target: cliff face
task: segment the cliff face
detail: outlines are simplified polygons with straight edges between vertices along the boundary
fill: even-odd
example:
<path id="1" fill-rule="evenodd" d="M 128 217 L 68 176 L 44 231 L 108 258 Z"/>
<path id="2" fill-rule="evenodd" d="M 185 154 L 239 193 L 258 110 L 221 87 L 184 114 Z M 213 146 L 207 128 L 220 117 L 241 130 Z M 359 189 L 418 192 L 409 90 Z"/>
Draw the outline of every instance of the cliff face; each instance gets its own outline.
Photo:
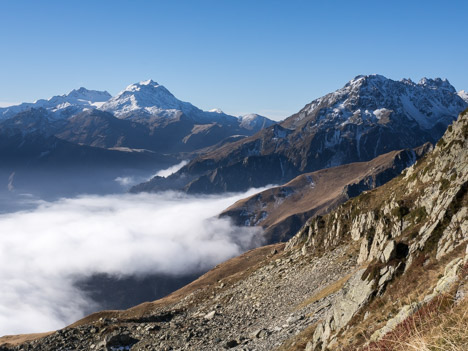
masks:
<path id="1" fill-rule="evenodd" d="M 468 223 L 468 114 L 466 110 L 447 131 L 434 150 L 387 184 L 354 198 L 327 215 L 311 218 L 286 245 L 279 244 L 254 250 L 220 265 L 188 286 L 159 301 L 140 305 L 125 311 L 105 311 L 88 317 L 69 327 L 38 340 L 15 346 L 3 346 L 3 350 L 91 349 L 96 350 L 224 350 L 358 350 L 366 344 L 371 348 L 380 342 L 402 322 L 448 295 L 447 304 L 466 300 L 466 291 Z"/>

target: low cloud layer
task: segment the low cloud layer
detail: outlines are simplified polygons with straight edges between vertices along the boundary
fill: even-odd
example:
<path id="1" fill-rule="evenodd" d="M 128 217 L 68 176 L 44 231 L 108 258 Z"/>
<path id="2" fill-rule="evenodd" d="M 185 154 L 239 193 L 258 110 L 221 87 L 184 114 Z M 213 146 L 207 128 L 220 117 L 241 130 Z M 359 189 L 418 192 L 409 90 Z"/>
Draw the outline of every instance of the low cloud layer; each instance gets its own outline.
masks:
<path id="1" fill-rule="evenodd" d="M 166 169 L 160 171 L 155 174 L 155 176 L 166 177 L 176 172 L 183 167 L 188 164 L 188 161 L 184 160 L 185 161 L 181 161 L 180 163 Z"/>
<path id="2" fill-rule="evenodd" d="M 184 160 L 177 164 L 170 167 L 166 169 L 163 169 L 154 174 L 150 176 L 142 177 L 144 176 L 121 176 L 114 179 L 119 185 L 125 189 L 127 189 L 134 185 L 136 185 L 148 181 L 154 177 L 157 176 L 163 177 L 167 177 L 176 172 L 184 166 L 188 164 L 188 161 Z"/>
<path id="3" fill-rule="evenodd" d="M 0 278 L 2 285 L 0 292 L 0 335 L 54 330 L 81 318 L 92 302 L 73 286 L 78 277 L 101 273 L 107 273 L 119 276 L 161 273 L 175 275 L 191 273 L 205 270 L 258 244 L 258 229 L 234 227 L 228 220 L 215 218 L 218 213 L 237 200 L 250 194 L 240 194 L 223 197 L 195 197 L 173 192 L 160 194 L 87 196 L 50 202 L 38 202 L 38 206 L 32 210 L 0 215 Z"/>

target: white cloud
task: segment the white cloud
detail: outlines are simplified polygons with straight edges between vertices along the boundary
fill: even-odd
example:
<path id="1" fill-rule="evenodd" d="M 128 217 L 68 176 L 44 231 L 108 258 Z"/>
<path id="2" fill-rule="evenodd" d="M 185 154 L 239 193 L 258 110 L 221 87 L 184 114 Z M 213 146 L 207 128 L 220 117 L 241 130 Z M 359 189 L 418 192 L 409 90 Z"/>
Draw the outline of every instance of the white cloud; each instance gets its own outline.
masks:
<path id="1" fill-rule="evenodd" d="M 184 160 L 178 164 L 168 168 L 160 171 L 155 174 L 155 176 L 166 177 L 176 172 L 187 164 L 188 164 L 188 161 Z"/>
<path id="2" fill-rule="evenodd" d="M 185 160 L 177 164 L 170 167 L 166 169 L 163 169 L 152 175 L 148 177 L 138 176 L 123 176 L 115 178 L 114 181 L 118 183 L 123 189 L 127 189 L 134 185 L 136 185 L 148 181 L 156 176 L 166 177 L 176 172 L 189 162 Z"/>
<path id="3" fill-rule="evenodd" d="M 120 184 L 123 188 L 127 188 L 133 185 L 137 184 L 143 180 L 141 180 L 136 178 L 132 176 L 126 176 L 122 177 L 118 177 L 113 180 Z"/>
<path id="4" fill-rule="evenodd" d="M 36 209 L 0 215 L 0 280 L 2 284 L 0 291 L 0 335 L 45 331 L 60 328 L 82 317 L 85 310 L 89 310 L 90 301 L 74 287 L 74 278 L 97 273 L 108 273 L 118 275 L 142 275 L 150 273 L 183 274 L 207 269 L 259 243 L 259 229 L 234 227 L 227 219 L 217 219 L 216 215 L 232 203 L 248 194 L 196 197 L 173 192 L 157 194 L 87 196 L 50 202 L 40 201 Z"/>

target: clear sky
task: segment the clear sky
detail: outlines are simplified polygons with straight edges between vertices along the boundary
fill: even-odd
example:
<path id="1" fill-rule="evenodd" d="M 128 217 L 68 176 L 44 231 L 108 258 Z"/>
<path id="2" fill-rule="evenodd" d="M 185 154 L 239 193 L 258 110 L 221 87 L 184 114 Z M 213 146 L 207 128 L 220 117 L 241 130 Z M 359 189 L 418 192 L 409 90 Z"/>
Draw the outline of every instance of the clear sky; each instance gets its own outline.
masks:
<path id="1" fill-rule="evenodd" d="M 65 93 L 80 86 L 117 93 L 129 84 L 150 78 L 164 85 L 177 97 L 204 109 L 218 108 L 235 115 L 253 112 L 260 113 L 275 119 L 281 119 L 295 112 L 314 99 L 341 87 L 356 75 L 378 73 L 393 79 L 410 78 L 417 81 L 423 76 L 448 78 L 457 90 L 468 89 L 468 0 L 436 1 L 379 1 L 342 1 L 256 0 L 124 1 L 114 0 L 48 1 L 0 0 L 0 104 L 29 101 Z"/>

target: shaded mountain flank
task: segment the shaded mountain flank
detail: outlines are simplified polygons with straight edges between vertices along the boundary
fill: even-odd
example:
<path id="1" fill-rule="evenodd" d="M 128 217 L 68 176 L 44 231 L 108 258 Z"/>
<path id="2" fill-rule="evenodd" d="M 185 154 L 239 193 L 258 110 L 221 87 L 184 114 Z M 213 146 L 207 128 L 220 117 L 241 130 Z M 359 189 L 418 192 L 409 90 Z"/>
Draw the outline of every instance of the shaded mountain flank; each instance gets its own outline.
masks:
<path id="1" fill-rule="evenodd" d="M 303 226 L 308 218 L 317 215 L 323 215 L 349 199 L 357 196 L 363 192 L 382 185 L 397 176 L 406 168 L 410 166 L 426 153 L 432 149 L 432 145 L 428 143 L 418 148 L 394 151 L 377 157 L 371 161 L 355 163 L 329 168 L 314 172 L 302 174 L 284 185 L 271 188 L 237 202 L 222 212 L 220 216 L 230 217 L 237 226 L 260 226 L 264 229 L 263 235 L 267 243 L 273 243 L 288 240 Z"/>
<path id="2" fill-rule="evenodd" d="M 463 311 L 467 307 L 468 280 L 468 114 L 467 110 L 447 130 L 434 149 L 397 177 L 382 186 L 351 199 L 324 216 L 314 216 L 285 244 L 276 244 L 255 249 L 219 265 L 192 283 L 162 299 L 142 304 L 124 311 L 104 311 L 93 314 L 61 330 L 45 335 L 4 336 L 2 350 L 50 350 L 54 349 L 113 350 L 269 350 L 287 351 L 306 350 L 398 350 L 398 345 L 434 340 L 441 349 L 463 349 L 467 340 Z M 462 329 L 461 333 L 452 327 L 437 336 L 431 330 L 441 316 L 459 316 L 461 321 L 451 325 Z"/>
<path id="3" fill-rule="evenodd" d="M 282 184 L 301 174 L 349 163 L 367 161 L 390 151 L 416 147 L 427 142 L 436 143 L 447 127 L 468 105 L 457 93 L 447 80 L 423 78 L 418 84 L 408 80 L 394 81 L 379 75 L 357 76 L 341 89 L 313 101 L 297 113 L 279 123 L 269 127 L 250 137 L 225 145 L 197 157 L 173 176 L 166 178 L 156 177 L 149 181 L 134 187 L 132 192 L 178 189 L 191 193 L 216 193 L 230 191 L 242 191 L 252 187 L 259 187 L 271 184 Z"/>

